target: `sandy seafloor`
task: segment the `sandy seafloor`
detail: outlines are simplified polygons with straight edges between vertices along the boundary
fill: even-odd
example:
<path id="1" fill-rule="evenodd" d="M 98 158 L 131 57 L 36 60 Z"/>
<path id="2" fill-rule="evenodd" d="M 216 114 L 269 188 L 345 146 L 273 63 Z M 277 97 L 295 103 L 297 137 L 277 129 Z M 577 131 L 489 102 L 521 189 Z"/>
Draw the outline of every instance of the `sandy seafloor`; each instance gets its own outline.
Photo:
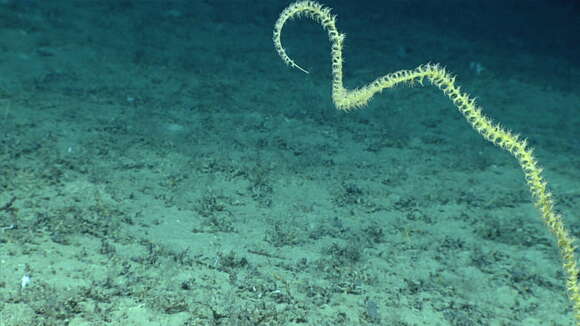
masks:
<path id="1" fill-rule="evenodd" d="M 325 33 L 306 19 L 289 24 L 283 36 L 288 54 L 311 71 L 308 75 L 287 68 L 276 55 L 271 42 L 272 24 L 287 2 L 279 1 L 2 1 L 0 7 L 0 325 L 133 325 L 137 326 L 220 325 L 460 325 L 574 325 L 557 248 L 533 205 L 517 161 L 473 132 L 441 91 L 431 86 L 385 90 L 364 109 L 346 113 L 334 110 L 330 97 L 330 64 Z M 455 11 L 427 1 L 420 12 L 412 4 L 401 0 L 379 9 L 346 1 L 333 1 L 339 28 L 347 34 L 345 83 L 354 88 L 388 72 L 438 61 L 457 76 L 457 81 L 497 122 L 529 139 L 557 201 L 557 207 L 575 237 L 580 236 L 580 64 L 570 37 L 554 40 L 554 27 L 543 35 L 531 35 L 543 18 L 580 23 L 564 8 L 523 13 L 498 36 L 484 28 L 492 18 L 506 19 L 514 8 L 501 12 L 476 0 Z"/>

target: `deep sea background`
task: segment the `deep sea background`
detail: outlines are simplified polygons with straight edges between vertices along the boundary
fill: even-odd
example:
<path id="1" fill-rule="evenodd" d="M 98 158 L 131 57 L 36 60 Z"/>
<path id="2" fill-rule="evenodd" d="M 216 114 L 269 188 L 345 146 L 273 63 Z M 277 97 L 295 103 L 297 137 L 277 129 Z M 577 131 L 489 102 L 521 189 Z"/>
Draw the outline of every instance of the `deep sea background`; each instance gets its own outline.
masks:
<path id="1" fill-rule="evenodd" d="M 463 326 L 478 325 L 575 325 L 557 247 L 534 206 L 516 159 L 477 135 L 438 88 L 429 85 L 388 89 L 377 95 L 367 107 L 347 113 L 334 109 L 330 94 L 330 49 L 325 31 L 306 17 L 289 22 L 282 36 L 284 48 L 309 74 L 285 66 L 274 50 L 271 28 L 288 1 L 36 0 L 0 0 L 0 326 L 177 325 L 443 325 Z M 323 3 L 333 9 L 339 30 L 345 34 L 345 85 L 353 89 L 389 72 L 434 62 L 443 65 L 494 121 L 529 140 L 571 235 L 580 235 L 580 2 L 569 0 L 453 0 L 327 1 Z"/>

